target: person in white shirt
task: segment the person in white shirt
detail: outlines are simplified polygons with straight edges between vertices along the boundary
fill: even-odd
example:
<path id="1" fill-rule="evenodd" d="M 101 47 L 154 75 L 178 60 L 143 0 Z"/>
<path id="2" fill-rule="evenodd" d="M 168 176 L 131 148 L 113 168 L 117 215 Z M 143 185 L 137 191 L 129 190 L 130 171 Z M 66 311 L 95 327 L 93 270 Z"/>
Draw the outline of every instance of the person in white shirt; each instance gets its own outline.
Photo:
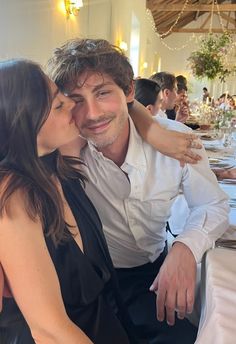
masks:
<path id="1" fill-rule="evenodd" d="M 149 343 L 188 344 L 195 342 L 196 330 L 186 319 L 182 320 L 187 312 L 191 312 L 193 307 L 196 270 L 196 263 L 200 261 L 205 251 L 213 246 L 215 241 L 228 227 L 228 210 L 227 197 L 218 186 L 216 179 L 210 170 L 204 150 L 200 152 L 202 159 L 197 165 L 180 166 L 179 162 L 156 151 L 140 137 L 129 116 L 127 104 L 133 102 L 134 94 L 132 68 L 124 54 L 105 40 L 78 39 L 69 42 L 57 49 L 49 63 L 49 73 L 60 89 L 67 93 L 77 104 L 74 113 L 81 135 L 88 140 L 88 144 L 82 151 L 82 157 L 86 164 L 84 168 L 89 178 L 86 188 L 87 193 L 95 205 L 104 225 L 104 231 L 112 259 L 115 266 L 124 300 L 139 334 Z M 170 208 L 181 189 L 188 202 L 190 213 L 183 233 L 175 240 L 170 252 L 166 256 L 166 222 L 170 214 Z M 190 130 L 181 123 L 161 119 L 161 125 L 179 131 Z M 168 325 L 175 325 L 170 327 L 164 322 L 165 312 Z"/>
<path id="2" fill-rule="evenodd" d="M 158 83 L 161 88 L 163 97 L 161 109 L 158 113 L 158 117 L 159 116 L 163 118 L 167 118 L 168 117 L 166 111 L 168 111 L 173 110 L 176 102 L 177 96 L 177 82 L 175 77 L 173 74 L 166 72 L 159 72 L 154 74 L 149 78 L 152 80 Z"/>

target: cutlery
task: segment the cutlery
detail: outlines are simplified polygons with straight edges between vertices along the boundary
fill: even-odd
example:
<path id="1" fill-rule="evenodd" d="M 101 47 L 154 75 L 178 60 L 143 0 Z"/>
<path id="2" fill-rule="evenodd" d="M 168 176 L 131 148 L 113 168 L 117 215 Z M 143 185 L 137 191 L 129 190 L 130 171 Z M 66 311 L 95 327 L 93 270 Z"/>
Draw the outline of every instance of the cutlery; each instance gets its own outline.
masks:
<path id="1" fill-rule="evenodd" d="M 223 180 L 219 180 L 218 183 L 225 184 L 229 184 L 236 185 L 236 179 L 221 179 Z"/>
<path id="2" fill-rule="evenodd" d="M 235 250 L 236 250 L 236 240 L 222 239 L 218 239 L 215 244 L 215 247 L 224 248 L 229 248 Z"/>

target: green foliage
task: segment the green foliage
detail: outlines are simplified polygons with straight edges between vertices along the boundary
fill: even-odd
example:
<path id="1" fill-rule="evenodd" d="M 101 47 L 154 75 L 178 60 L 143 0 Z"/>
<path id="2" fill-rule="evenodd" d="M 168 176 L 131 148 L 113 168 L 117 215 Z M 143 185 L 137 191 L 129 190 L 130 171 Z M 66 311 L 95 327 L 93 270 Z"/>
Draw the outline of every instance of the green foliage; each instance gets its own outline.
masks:
<path id="1" fill-rule="evenodd" d="M 199 50 L 192 52 L 188 60 L 193 73 L 196 77 L 200 79 L 206 77 L 209 79 L 214 79 L 218 76 L 222 82 L 224 82 L 226 77 L 230 75 L 232 71 L 236 71 L 234 66 L 231 70 L 227 65 L 226 67 L 225 57 L 229 48 L 232 43 L 232 38 L 230 34 L 225 32 L 220 35 L 215 35 L 211 33 L 206 37 L 201 40 Z"/>
<path id="2" fill-rule="evenodd" d="M 231 126 L 231 122 L 233 118 L 236 118 L 236 110 L 229 109 L 225 110 L 219 109 L 214 111 L 216 115 L 215 122 L 214 120 L 215 128 L 218 129 L 219 129 L 223 127 L 229 127 Z"/>

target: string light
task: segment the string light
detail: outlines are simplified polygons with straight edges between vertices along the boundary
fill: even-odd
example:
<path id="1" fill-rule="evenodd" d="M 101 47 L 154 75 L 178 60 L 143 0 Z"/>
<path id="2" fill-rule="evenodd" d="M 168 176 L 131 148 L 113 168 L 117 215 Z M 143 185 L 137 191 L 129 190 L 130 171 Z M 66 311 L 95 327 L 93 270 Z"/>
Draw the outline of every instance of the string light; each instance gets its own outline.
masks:
<path id="1" fill-rule="evenodd" d="M 224 26 L 222 17 L 219 10 L 219 5 L 217 0 L 213 1 L 214 5 L 215 4 L 217 8 L 217 12 L 219 20 L 221 27 L 223 33 L 227 34 L 228 32 L 226 28 Z M 236 46 L 236 42 L 232 42 L 227 52 L 224 57 L 226 65 L 230 66 L 229 60 L 228 58 L 233 50 Z"/>
<path id="2" fill-rule="evenodd" d="M 192 40 L 196 38 L 194 32 L 190 37 L 186 43 L 179 47 L 170 47 L 164 40 L 163 36 L 166 35 L 167 35 L 167 33 L 163 34 L 159 34 L 157 31 L 152 14 L 150 10 L 148 9 L 146 9 L 146 11 L 147 17 L 151 25 L 153 31 L 158 37 L 163 46 L 165 46 L 168 50 L 173 51 L 179 51 L 184 49 L 189 45 Z M 168 31 L 168 33 L 171 33 L 173 29 L 173 27 L 177 24 L 178 20 Z M 184 5 L 182 12 L 184 12 L 184 10 L 189 0 L 187 0 Z"/>
<path id="3" fill-rule="evenodd" d="M 219 9 L 219 5 L 217 1 L 217 0 L 215 2 L 217 7 L 217 11 L 221 27 L 223 32 L 226 33 L 227 31 L 224 26 L 223 23 L 222 17 L 221 17 Z"/>
<path id="4" fill-rule="evenodd" d="M 179 51 L 185 49 L 190 43 L 194 38 L 195 40 L 195 34 L 193 33 L 191 37 L 190 35 L 190 37 L 186 43 L 179 47 L 171 47 L 165 42 L 164 41 L 162 37 L 160 40 L 161 42 L 168 50 L 173 51 Z"/>
<path id="5" fill-rule="evenodd" d="M 171 26 L 168 31 L 164 32 L 166 33 L 159 34 L 160 38 L 162 38 L 166 36 L 171 33 L 172 33 L 173 28 L 176 26 L 180 19 L 183 14 L 183 13 L 185 9 L 188 4 L 188 1 L 190 0 L 186 0 L 182 8 L 182 9 L 178 15 L 175 21 Z"/>
<path id="6" fill-rule="evenodd" d="M 196 44 L 198 40 L 202 38 L 202 36 L 198 37 L 197 39 L 194 33 L 190 37 L 186 43 L 179 47 L 170 47 L 164 40 L 165 37 L 173 32 L 173 28 L 176 26 L 179 21 L 189 2 L 189 0 L 186 0 L 183 6 L 181 11 L 178 15 L 175 21 L 171 26 L 165 33 L 159 34 L 156 27 L 151 11 L 147 8 L 146 11 L 147 17 L 150 22 L 153 31 L 159 38 L 162 45 L 166 47 L 168 50 L 173 51 L 179 51 L 184 49 L 190 44 L 191 40 L 192 42 L 195 38 Z M 209 30 L 209 33 L 212 33 L 213 21 L 214 9 L 214 5 L 216 5 L 220 23 L 223 32 L 227 34 L 227 29 L 224 27 L 222 18 L 220 14 L 218 1 L 216 0 L 212 0 L 211 15 Z M 236 47 L 236 42 L 232 42 L 232 49 Z"/>
<path id="7" fill-rule="evenodd" d="M 211 12 L 210 23 L 209 29 L 209 33 L 212 33 L 213 20 L 214 10 L 214 0 L 212 0 Z"/>

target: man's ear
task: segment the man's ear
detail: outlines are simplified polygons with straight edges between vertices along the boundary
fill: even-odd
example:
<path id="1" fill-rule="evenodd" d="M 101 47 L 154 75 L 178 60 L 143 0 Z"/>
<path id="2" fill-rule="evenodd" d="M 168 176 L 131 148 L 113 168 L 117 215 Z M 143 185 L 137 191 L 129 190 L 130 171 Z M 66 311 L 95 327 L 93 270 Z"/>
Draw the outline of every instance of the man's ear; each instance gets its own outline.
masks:
<path id="1" fill-rule="evenodd" d="M 163 93 L 163 98 L 167 98 L 169 95 L 169 89 L 165 89 L 161 92 Z"/>
<path id="2" fill-rule="evenodd" d="M 146 107 L 151 114 L 153 115 L 153 105 L 150 104 L 146 106 Z"/>
<path id="3" fill-rule="evenodd" d="M 134 81 L 131 81 L 130 85 L 129 92 L 126 96 L 126 102 L 129 103 L 133 102 L 134 100 L 135 90 Z"/>

